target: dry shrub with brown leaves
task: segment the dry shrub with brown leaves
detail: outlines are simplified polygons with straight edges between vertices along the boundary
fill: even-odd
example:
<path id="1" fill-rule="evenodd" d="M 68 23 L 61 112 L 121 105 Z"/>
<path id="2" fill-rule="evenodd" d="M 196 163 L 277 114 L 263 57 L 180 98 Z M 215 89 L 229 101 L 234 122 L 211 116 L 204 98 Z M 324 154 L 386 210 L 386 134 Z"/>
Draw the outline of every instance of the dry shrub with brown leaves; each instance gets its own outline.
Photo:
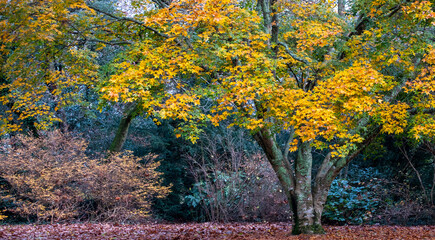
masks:
<path id="1" fill-rule="evenodd" d="M 165 196 L 169 193 L 170 189 L 161 185 L 161 174 L 155 170 L 160 164 L 154 161 L 155 156 L 149 155 L 143 158 L 134 157 L 128 152 L 120 154 L 113 154 L 106 158 L 91 159 L 84 154 L 87 144 L 83 139 L 56 131 L 46 133 L 37 138 L 20 135 L 3 141 L 0 147 L 0 176 L 10 183 L 9 189 L 2 189 L 2 200 L 12 202 L 16 207 L 9 210 L 29 218 L 35 217 L 38 222 L 50 221 L 54 222 L 74 220 L 124 221 L 140 220 L 149 216 L 150 208 L 150 201 L 155 197 L 160 198 Z"/>

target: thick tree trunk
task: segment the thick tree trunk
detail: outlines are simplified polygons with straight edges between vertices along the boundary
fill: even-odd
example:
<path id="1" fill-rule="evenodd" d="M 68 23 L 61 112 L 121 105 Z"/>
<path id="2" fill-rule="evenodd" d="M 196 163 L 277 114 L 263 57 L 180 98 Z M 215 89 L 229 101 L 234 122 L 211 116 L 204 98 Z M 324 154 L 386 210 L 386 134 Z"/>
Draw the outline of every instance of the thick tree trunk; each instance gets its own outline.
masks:
<path id="1" fill-rule="evenodd" d="M 312 153 L 311 140 L 300 144 L 295 166 L 295 179 L 296 185 L 295 190 L 297 211 L 293 213 L 296 215 L 292 232 L 294 234 L 321 234 L 326 233 L 321 225 L 321 213 L 323 209 L 323 203 L 319 202 L 320 198 L 312 193 L 312 178 L 311 174 L 312 170 Z"/>
<path id="2" fill-rule="evenodd" d="M 312 152 L 311 141 L 304 142 L 299 144 L 297 157 L 293 169 L 285 154 L 279 148 L 274 135 L 269 129 L 262 129 L 253 136 L 262 149 L 275 172 L 286 195 L 294 217 L 294 221 L 292 234 L 323 234 L 325 232 L 321 224 L 321 217 L 331 184 L 343 168 L 364 149 L 369 145 L 379 132 L 380 128 L 375 128 L 372 133 L 367 135 L 365 140 L 358 146 L 358 149 L 348 156 L 339 158 L 332 158 L 330 153 L 326 156 L 318 170 L 314 181 L 312 181 Z M 283 151 L 286 153 L 287 149 Z"/>
<path id="3" fill-rule="evenodd" d="M 253 136 L 264 151 L 269 162 L 277 175 L 284 192 L 286 195 L 291 209 L 293 213 L 294 221 L 292 234 L 322 234 L 324 231 L 321 225 L 321 215 L 323 208 L 324 201 L 320 201 L 324 197 L 313 196 L 311 184 L 312 156 L 310 142 L 305 142 L 300 145 L 294 173 L 288 160 L 278 147 L 276 140 L 272 133 L 268 129 L 264 129 Z M 326 189 L 326 197 L 328 191 Z"/>
<path id="4" fill-rule="evenodd" d="M 128 134 L 128 130 L 131 123 L 135 115 L 137 108 L 137 104 L 135 103 L 131 103 L 126 106 L 121 120 L 118 127 L 115 137 L 112 142 L 109 148 L 109 152 L 120 152 L 126 140 Z"/>
<path id="5" fill-rule="evenodd" d="M 355 152 L 346 157 L 338 158 L 332 158 L 330 153 L 326 156 L 317 172 L 315 181 L 312 181 L 312 152 L 311 141 L 301 143 L 298 148 L 298 154 L 293 169 L 288 160 L 286 155 L 281 152 L 276 141 L 275 137 L 269 129 L 262 129 L 253 136 L 265 153 L 267 158 L 275 172 L 286 195 L 294 217 L 294 221 L 292 234 L 320 234 L 325 233 L 321 223 L 321 217 L 331 184 L 343 168 L 366 147 L 377 134 L 379 130 L 376 130 L 363 142 Z"/>
<path id="6" fill-rule="evenodd" d="M 314 212 L 315 216 L 314 220 L 315 224 L 321 225 L 321 217 L 323 212 L 323 208 L 327 198 L 329 190 L 333 180 L 334 176 L 330 176 L 330 171 L 334 163 L 331 160 L 331 154 L 329 153 L 324 159 L 322 164 L 317 173 L 314 184 L 313 188 L 314 208 Z"/>

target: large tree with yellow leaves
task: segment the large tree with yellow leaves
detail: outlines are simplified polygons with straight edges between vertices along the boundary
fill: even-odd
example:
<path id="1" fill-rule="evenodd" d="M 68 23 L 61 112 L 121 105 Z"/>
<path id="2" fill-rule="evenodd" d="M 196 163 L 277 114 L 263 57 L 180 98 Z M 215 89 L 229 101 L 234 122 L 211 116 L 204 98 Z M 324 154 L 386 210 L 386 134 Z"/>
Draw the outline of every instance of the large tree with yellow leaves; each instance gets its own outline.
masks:
<path id="1" fill-rule="evenodd" d="M 91 2 L 38 1 L 25 1 L 29 5 L 35 4 L 41 7 L 25 19 L 29 24 L 17 29 L 10 23 L 13 17 L 1 11 L 3 31 L 1 37 L 3 51 L 11 51 L 4 71 L 8 73 L 9 84 L 3 85 L 10 90 L 1 100 L 15 99 L 14 104 L 27 100 L 18 96 L 28 87 L 32 89 L 34 82 L 27 83 L 22 76 L 31 77 L 22 69 L 35 66 L 31 63 L 17 70 L 13 67 L 24 58 L 23 51 L 10 50 L 12 45 L 40 52 L 66 46 L 62 56 L 69 65 L 61 76 L 41 57 L 36 58 L 39 62 L 47 64 L 46 82 L 35 86 L 65 85 L 64 79 L 73 79 L 80 84 L 86 72 L 93 78 L 92 72 L 77 69 L 92 69 L 93 64 L 73 64 L 85 50 L 67 46 L 80 41 L 94 42 L 100 45 L 124 44 L 130 46 L 117 61 L 118 73 L 111 76 L 101 88 L 103 100 L 132 102 L 157 122 L 161 119 L 181 119 L 182 123 L 176 133 L 193 141 L 197 139 L 203 125 L 210 123 L 217 125 L 224 121 L 249 130 L 266 155 L 278 177 L 294 215 L 294 233 L 322 233 L 321 214 L 332 182 L 342 169 L 380 133 L 396 134 L 405 132 L 416 140 L 434 136 L 435 119 L 433 115 L 435 105 L 434 90 L 435 52 L 431 40 L 435 15 L 431 1 L 371 0 L 356 0 L 343 7 L 343 1 L 339 1 L 339 12 L 333 1 L 247 0 L 243 1 L 227 0 L 215 1 L 209 0 L 151 1 L 131 1 L 134 11 L 124 15 L 107 12 Z M 320 149 L 327 153 L 320 167 L 312 171 L 312 154 L 315 149 Z M 42 45 L 33 46 L 31 31 L 45 33 L 37 36 Z M 280 132 L 287 132 L 288 140 L 280 144 L 274 135 Z M 47 5 L 52 7 L 48 14 L 37 18 Z M 14 1 L 2 0 L 0 6 L 10 6 Z M 289 159 L 291 151 L 297 153 L 295 159 Z M 30 39 L 22 39 L 17 32 Z M 22 45 L 21 39 L 30 46 Z M 58 25 L 49 25 L 53 20 Z"/>

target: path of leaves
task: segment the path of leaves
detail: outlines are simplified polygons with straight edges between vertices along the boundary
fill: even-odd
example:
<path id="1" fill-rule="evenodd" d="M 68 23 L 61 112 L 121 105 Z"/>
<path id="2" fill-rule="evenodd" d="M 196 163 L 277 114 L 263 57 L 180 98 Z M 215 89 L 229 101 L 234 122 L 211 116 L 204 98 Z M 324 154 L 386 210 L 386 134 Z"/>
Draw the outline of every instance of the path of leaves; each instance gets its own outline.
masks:
<path id="1" fill-rule="evenodd" d="M 326 227 L 327 235 L 306 236 L 308 235 L 292 236 L 290 234 L 291 225 L 284 223 L 250 223 L 244 224 L 240 223 L 226 224 L 205 223 L 201 224 L 158 224 L 136 225 L 106 224 L 83 224 L 66 224 L 44 225 L 11 225 L 0 226 L 0 239 L 59 239 L 63 240 L 72 239 L 176 239 L 180 240 L 209 239 L 252 239 L 256 240 L 275 239 L 299 239 L 303 240 L 334 239 L 356 239 L 360 240 L 371 239 L 402 239 L 406 240 L 423 239 L 428 239 L 435 240 L 435 226 L 404 227 L 398 226 L 340 226 Z"/>

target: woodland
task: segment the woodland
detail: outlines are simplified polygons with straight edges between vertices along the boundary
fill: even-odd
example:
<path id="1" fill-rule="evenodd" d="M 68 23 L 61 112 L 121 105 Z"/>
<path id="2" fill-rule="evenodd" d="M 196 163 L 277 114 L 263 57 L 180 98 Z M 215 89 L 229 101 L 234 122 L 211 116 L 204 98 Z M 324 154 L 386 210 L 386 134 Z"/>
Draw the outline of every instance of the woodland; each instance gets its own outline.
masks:
<path id="1" fill-rule="evenodd" d="M 0 0 L 0 239 L 334 239 L 434 239 L 435 232 L 435 0 Z"/>

